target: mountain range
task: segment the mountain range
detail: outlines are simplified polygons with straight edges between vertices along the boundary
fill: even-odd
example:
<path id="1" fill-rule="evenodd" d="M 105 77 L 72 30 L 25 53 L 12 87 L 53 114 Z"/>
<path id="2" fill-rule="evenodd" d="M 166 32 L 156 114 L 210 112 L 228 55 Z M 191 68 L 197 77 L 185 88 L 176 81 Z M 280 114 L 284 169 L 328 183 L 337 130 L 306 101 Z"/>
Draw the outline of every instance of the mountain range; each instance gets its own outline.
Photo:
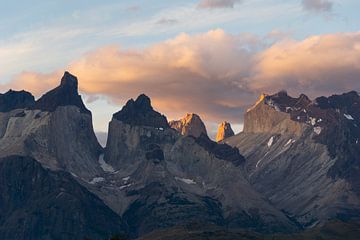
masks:
<path id="1" fill-rule="evenodd" d="M 36 101 L 30 92 L 12 90 L 0 95 L 0 239 L 47 239 L 108 239 L 117 234 L 132 239 L 294 239 L 318 239 L 325 230 L 330 228 L 338 230 L 327 234 L 324 239 L 334 239 L 339 236 L 348 239 L 359 237 L 360 199 L 360 97 L 356 91 L 311 100 L 303 94 L 296 98 L 290 96 L 284 91 L 271 95 L 262 94 L 256 104 L 245 113 L 243 131 L 235 135 L 228 121 L 220 124 L 216 142 L 209 139 L 204 123 L 196 113 L 188 114 L 182 119 L 169 122 L 166 117 L 152 108 L 150 98 L 144 94 L 129 100 L 118 112 L 114 113 L 109 124 L 106 146 L 102 147 L 98 142 L 93 129 L 91 112 L 86 107 L 78 91 L 78 79 L 66 71 L 58 87 L 46 93 Z"/>

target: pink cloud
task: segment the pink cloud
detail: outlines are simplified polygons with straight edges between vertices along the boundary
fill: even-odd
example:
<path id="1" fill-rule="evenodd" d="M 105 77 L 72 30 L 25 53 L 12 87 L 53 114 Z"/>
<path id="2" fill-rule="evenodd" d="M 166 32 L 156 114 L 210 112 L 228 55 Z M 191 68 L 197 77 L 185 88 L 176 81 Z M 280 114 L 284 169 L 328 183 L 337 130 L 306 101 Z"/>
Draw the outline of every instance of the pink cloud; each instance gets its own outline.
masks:
<path id="1" fill-rule="evenodd" d="M 265 92 L 270 93 L 285 89 L 294 94 L 306 93 L 313 97 L 319 95 L 328 95 L 334 93 L 360 89 L 360 33 L 343 33 L 315 36 L 299 41 L 289 39 L 278 42 L 267 48 L 261 39 L 249 34 L 232 35 L 220 30 L 214 30 L 206 33 L 194 35 L 181 34 L 174 38 L 148 47 L 144 49 L 122 49 L 117 46 L 107 46 L 90 52 L 69 64 L 67 69 L 79 77 L 80 90 L 90 96 L 101 95 L 106 96 L 114 102 L 123 103 L 126 99 L 135 97 L 142 92 L 151 97 L 156 108 L 172 119 L 180 118 L 187 112 L 194 112 L 199 114 L 205 121 L 218 122 L 225 120 L 240 124 L 244 110 L 256 100 L 258 94 Z M 7 86 L 16 89 L 27 89 L 38 95 L 57 85 L 63 69 L 52 73 L 48 74 L 34 73 L 22 73 Z"/>

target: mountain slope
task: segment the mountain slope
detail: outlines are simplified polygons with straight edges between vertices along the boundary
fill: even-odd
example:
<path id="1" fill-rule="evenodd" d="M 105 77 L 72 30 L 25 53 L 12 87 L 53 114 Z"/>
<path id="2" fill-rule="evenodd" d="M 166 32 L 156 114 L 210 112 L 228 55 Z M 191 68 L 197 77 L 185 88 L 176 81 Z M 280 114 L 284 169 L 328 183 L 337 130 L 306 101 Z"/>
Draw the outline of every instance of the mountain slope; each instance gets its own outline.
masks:
<path id="1" fill-rule="evenodd" d="M 246 169 L 249 180 L 258 192 L 263 194 L 277 207 L 293 217 L 305 227 L 311 227 L 318 224 L 322 225 L 330 219 L 347 219 L 360 218 L 360 202 L 358 192 L 359 188 L 357 180 L 359 159 L 359 147 L 356 140 L 360 135 L 357 129 L 359 118 L 358 102 L 360 97 L 352 93 L 326 98 L 319 98 L 314 101 L 303 95 L 298 98 L 291 98 L 285 91 L 271 96 L 262 96 L 255 106 L 248 110 L 245 116 L 244 131 L 236 136 L 229 138 L 225 142 L 240 149 L 246 158 Z M 342 170 L 349 175 L 340 174 Z"/>
<path id="2" fill-rule="evenodd" d="M 87 237 L 94 239 L 103 239 L 115 234 L 124 232 L 126 229 L 120 217 L 111 210 L 97 197 L 89 192 L 75 181 L 70 174 L 63 172 L 53 172 L 43 168 L 37 161 L 28 157 L 12 156 L 0 159 L 0 238 L 4 240 L 14 240 L 67 239 L 83 239 Z"/>
<path id="3" fill-rule="evenodd" d="M 128 120 L 127 112 L 143 115 L 142 109 L 152 109 L 150 101 L 142 101 L 142 105 L 130 111 L 129 110 L 133 104 L 131 100 L 120 112 L 116 113 L 109 125 L 109 134 L 104 159 L 110 170 L 102 175 L 102 181 L 89 188 L 98 195 L 128 223 L 132 236 L 138 236 L 156 229 L 169 227 L 186 223 L 199 221 L 205 224 L 209 223 L 223 226 L 234 227 L 240 226 L 259 231 L 290 231 L 297 228 L 282 212 L 277 210 L 252 189 L 243 175 L 242 165 L 245 161 L 237 149 L 224 144 L 219 145 L 203 135 L 197 138 L 193 136 L 183 136 L 173 129 L 156 124 L 159 114 L 146 112 L 148 118 L 143 118 L 141 124 L 137 120 L 133 122 Z"/>

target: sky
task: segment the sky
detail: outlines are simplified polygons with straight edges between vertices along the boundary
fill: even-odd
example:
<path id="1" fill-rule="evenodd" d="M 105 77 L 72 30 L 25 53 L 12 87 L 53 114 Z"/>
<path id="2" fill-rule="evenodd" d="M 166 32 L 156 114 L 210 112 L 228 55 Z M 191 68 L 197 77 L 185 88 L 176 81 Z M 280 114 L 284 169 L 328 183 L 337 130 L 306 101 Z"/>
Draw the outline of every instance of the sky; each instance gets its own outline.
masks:
<path id="1" fill-rule="evenodd" d="M 78 76 L 80 91 L 88 108 L 92 111 L 95 131 L 106 132 L 113 113 L 119 110 L 127 100 L 144 93 L 151 97 L 154 108 L 167 116 L 169 120 L 182 118 L 188 112 L 198 113 L 204 121 L 211 136 L 215 135 L 218 124 L 225 120 L 231 122 L 236 132 L 241 131 L 244 111 L 253 104 L 261 93 L 274 93 L 284 89 L 294 96 L 304 93 L 313 98 L 353 90 L 360 91 L 360 5 L 359 0 L 191 0 L 187 1 L 133 0 L 86 0 L 13 1 L 3 0 L 0 12 L 0 92 L 10 89 L 31 91 L 37 98 L 58 84 L 65 69 Z"/>

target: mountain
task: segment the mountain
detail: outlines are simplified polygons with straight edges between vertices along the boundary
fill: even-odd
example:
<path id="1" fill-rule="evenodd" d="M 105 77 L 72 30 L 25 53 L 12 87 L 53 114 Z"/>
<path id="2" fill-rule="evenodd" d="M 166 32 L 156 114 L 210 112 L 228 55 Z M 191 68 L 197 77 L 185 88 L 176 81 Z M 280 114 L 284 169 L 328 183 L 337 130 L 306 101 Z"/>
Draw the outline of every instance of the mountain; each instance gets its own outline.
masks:
<path id="1" fill-rule="evenodd" d="M 30 156 L 43 164 L 44 166 L 53 170 L 65 170 L 75 175 L 89 179 L 94 175 L 101 171 L 98 162 L 99 156 L 103 151 L 97 140 L 93 130 L 91 112 L 87 110 L 78 93 L 78 87 L 77 78 L 66 72 L 65 72 L 60 85 L 54 89 L 45 94 L 35 102 L 31 102 L 33 98 L 31 94 L 24 92 L 11 92 L 7 96 L 6 105 L 7 111 L 0 112 L 0 157 L 15 155 Z"/>
<path id="2" fill-rule="evenodd" d="M 133 105 L 131 99 L 120 112 L 114 114 L 113 118 L 109 125 L 109 131 L 107 143 L 105 150 L 104 161 L 110 168 L 111 173 L 103 175 L 104 180 L 97 184 L 96 194 L 101 198 L 127 222 L 132 236 L 138 236 L 156 230 L 193 222 L 231 227 L 237 226 L 262 231 L 290 231 L 298 228 L 282 212 L 277 210 L 252 189 L 243 174 L 244 159 L 236 148 L 232 148 L 226 144 L 218 144 L 210 140 L 206 135 L 202 134 L 198 137 L 182 135 L 175 130 L 162 125 L 156 124 L 160 115 L 154 111 L 150 112 L 150 101 L 142 101 L 132 111 L 127 110 Z M 128 121 L 135 111 L 139 116 L 148 115 L 141 121 Z"/>
<path id="3" fill-rule="evenodd" d="M 179 120 L 174 120 L 169 122 L 170 126 L 178 131 L 183 135 L 191 135 L 195 137 L 199 137 L 202 133 L 203 134 L 207 135 L 206 127 L 201 119 L 197 114 L 191 113 L 187 113 L 185 117 Z"/>
<path id="4" fill-rule="evenodd" d="M 103 203 L 100 199 L 83 187 L 68 173 L 60 171 L 55 172 L 45 169 L 35 160 L 29 157 L 13 156 L 0 158 L 0 238 L 3 240 L 10 240 L 15 239 L 19 240 L 72 239 L 105 239 L 115 234 L 123 233 L 126 231 L 126 227 L 119 216 Z"/>
<path id="5" fill-rule="evenodd" d="M 219 143 L 213 141 L 207 136 L 205 126 L 197 114 L 189 114 L 182 120 L 168 123 L 167 118 L 152 107 L 150 98 L 144 94 L 129 100 L 121 110 L 113 114 L 109 125 L 106 147 L 102 148 L 96 138 L 92 124 L 92 116 L 79 95 L 77 78 L 66 71 L 59 85 L 35 101 L 31 93 L 11 91 L 0 95 L 0 239 L 107 239 L 114 234 L 127 234 L 132 240 L 139 237 L 159 239 L 173 233 L 173 239 L 243 239 L 265 239 L 269 236 L 282 239 L 305 236 L 343 236 L 344 229 L 356 229 L 360 214 L 359 187 L 359 94 L 353 92 L 310 100 L 305 94 L 295 99 L 283 91 L 273 95 L 262 95 L 257 103 L 245 113 L 244 131 L 234 136 L 230 125 L 225 122 L 220 126 L 219 136 L 224 139 Z M 340 230 L 328 235 L 329 224 Z"/>
<path id="6" fill-rule="evenodd" d="M 229 123 L 225 121 L 219 125 L 218 130 L 216 137 L 216 141 L 219 142 L 225 140 L 225 139 L 235 135 L 234 132 L 231 127 L 230 123 Z"/>
<path id="7" fill-rule="evenodd" d="M 239 148 L 246 158 L 245 167 L 248 178 L 253 187 L 267 198 L 270 202 L 297 221 L 305 228 L 326 224 L 330 219 L 348 220 L 360 218 L 359 179 L 359 163 L 360 149 L 358 140 L 360 136 L 359 95 L 355 92 L 351 92 L 340 95 L 334 95 L 328 98 L 322 96 L 312 101 L 304 94 L 295 99 L 283 91 L 273 95 L 262 95 L 257 103 L 245 113 L 243 132 L 224 141 Z"/>

